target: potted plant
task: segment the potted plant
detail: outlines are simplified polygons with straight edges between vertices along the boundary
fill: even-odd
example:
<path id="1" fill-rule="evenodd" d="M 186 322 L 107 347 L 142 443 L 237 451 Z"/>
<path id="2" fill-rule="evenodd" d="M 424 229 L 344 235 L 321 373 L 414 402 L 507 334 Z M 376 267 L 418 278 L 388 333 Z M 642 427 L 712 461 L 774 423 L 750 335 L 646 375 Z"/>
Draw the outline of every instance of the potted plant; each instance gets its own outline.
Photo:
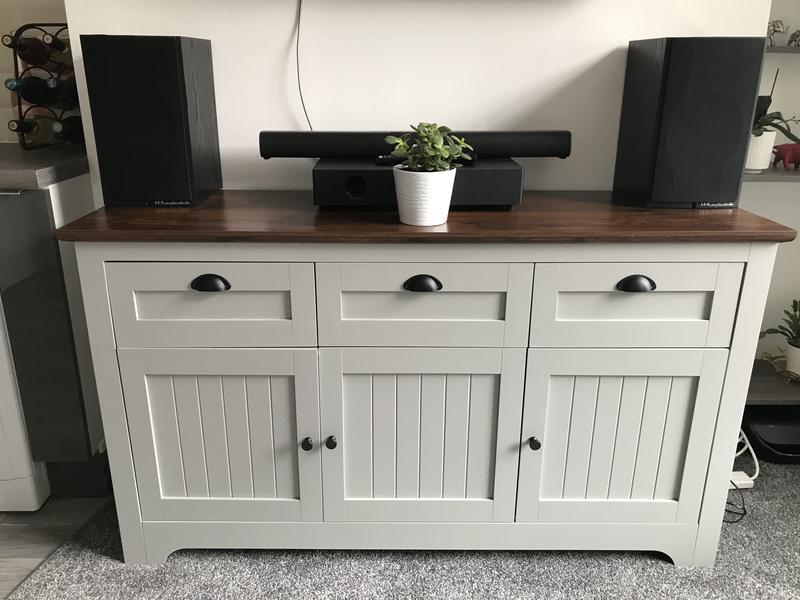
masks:
<path id="1" fill-rule="evenodd" d="M 409 225 L 430 226 L 444 224 L 447 219 L 455 178 L 456 168 L 461 166 L 460 161 L 471 160 L 471 156 L 465 152 L 474 150 L 464 139 L 452 134 L 450 128 L 432 123 L 422 123 L 411 127 L 413 131 L 399 136 L 390 135 L 385 138 L 386 143 L 394 145 L 393 156 L 402 159 L 402 163 L 393 167 L 400 221 Z"/>
<path id="2" fill-rule="evenodd" d="M 772 97 L 780 70 L 777 70 L 770 95 L 758 97 L 746 160 L 745 168 L 746 172 L 759 172 L 769 168 L 772 161 L 772 154 L 776 136 L 779 131 L 793 141 L 800 142 L 800 138 L 792 133 L 790 123 L 800 122 L 797 118 L 785 119 L 781 112 L 768 112 L 772 102 Z"/>
<path id="3" fill-rule="evenodd" d="M 786 366 L 785 370 L 795 374 L 800 375 L 800 300 L 796 299 L 792 301 L 791 310 L 784 310 L 785 316 L 780 324 L 775 328 L 771 328 L 762 333 L 762 337 L 769 334 L 776 334 L 784 336 L 787 340 L 786 361 Z"/>

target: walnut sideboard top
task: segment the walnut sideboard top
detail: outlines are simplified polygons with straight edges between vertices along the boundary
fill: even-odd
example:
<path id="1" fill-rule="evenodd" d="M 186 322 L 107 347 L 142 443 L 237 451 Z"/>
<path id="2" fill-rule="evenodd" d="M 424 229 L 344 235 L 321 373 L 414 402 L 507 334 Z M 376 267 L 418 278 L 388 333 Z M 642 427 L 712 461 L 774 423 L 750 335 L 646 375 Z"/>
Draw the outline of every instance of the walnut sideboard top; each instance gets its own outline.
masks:
<path id="1" fill-rule="evenodd" d="M 102 208 L 57 230 L 57 238 L 63 241 L 98 242 L 261 242 L 400 243 L 404 242 L 447 243 L 648 242 L 788 242 L 796 237 L 797 231 L 741 209 L 646 209 L 612 204 L 610 192 L 526 192 L 521 205 L 510 211 L 452 211 L 446 224 L 434 227 L 416 227 L 400 224 L 396 212 L 319 211 L 313 204 L 311 193 L 300 191 L 225 191 L 213 195 L 197 208 Z"/>

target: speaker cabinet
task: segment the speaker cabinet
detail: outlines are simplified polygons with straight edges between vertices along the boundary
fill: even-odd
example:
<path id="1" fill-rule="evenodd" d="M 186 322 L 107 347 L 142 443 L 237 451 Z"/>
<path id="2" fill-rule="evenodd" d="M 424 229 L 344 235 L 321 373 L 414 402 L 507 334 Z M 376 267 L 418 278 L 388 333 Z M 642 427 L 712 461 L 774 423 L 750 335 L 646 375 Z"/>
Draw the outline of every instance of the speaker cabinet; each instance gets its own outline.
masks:
<path id="1" fill-rule="evenodd" d="M 222 187 L 211 50 L 209 40 L 167 36 L 81 35 L 81 42 L 100 174 L 105 204 L 109 206 L 194 206 Z"/>
<path id="2" fill-rule="evenodd" d="M 761 71 L 765 42 L 763 38 L 673 38 L 633 41 L 629 45 L 614 183 L 614 196 L 617 201 L 649 207 L 729 208 L 737 205 Z"/>
<path id="3" fill-rule="evenodd" d="M 397 204 L 393 169 L 391 165 L 378 164 L 369 160 L 353 160 L 319 159 L 313 169 L 314 203 L 322 208 L 331 209 L 342 209 L 397 210 Z M 521 202 L 524 169 L 512 159 L 479 159 L 457 169 L 451 203 L 452 208 L 487 209 L 510 209 Z"/>

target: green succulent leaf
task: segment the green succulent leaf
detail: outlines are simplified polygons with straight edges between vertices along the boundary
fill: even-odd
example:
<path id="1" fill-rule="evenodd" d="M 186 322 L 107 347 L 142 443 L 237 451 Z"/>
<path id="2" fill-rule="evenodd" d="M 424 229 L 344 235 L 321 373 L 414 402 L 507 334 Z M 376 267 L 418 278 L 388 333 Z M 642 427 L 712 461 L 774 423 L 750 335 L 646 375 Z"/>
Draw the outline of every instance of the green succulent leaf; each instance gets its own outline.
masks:
<path id="1" fill-rule="evenodd" d="M 466 153 L 475 149 L 462 138 L 452 134 L 452 130 L 448 126 L 425 122 L 421 122 L 416 125 L 411 125 L 411 131 L 398 135 L 390 134 L 384 138 L 387 143 L 394 146 L 392 155 L 403 159 L 403 164 L 408 170 L 429 172 L 450 170 L 461 166 L 460 161 L 468 161 L 474 158 Z"/>

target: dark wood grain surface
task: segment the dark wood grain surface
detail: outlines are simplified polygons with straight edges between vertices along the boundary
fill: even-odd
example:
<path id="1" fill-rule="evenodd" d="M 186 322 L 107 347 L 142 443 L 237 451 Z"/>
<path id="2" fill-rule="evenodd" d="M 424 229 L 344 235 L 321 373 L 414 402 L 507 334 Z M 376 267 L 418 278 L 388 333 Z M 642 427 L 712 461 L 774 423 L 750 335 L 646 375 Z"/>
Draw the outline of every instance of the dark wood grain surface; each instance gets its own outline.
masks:
<path id="1" fill-rule="evenodd" d="M 64 241 L 85 241 L 198 242 L 205 241 L 385 243 L 419 242 L 432 243 L 641 242 L 786 242 L 796 238 L 794 230 L 740 209 L 695 210 L 681 209 L 651 210 L 612 204 L 609 192 L 527 192 L 522 204 L 511 211 L 452 211 L 446 224 L 434 227 L 414 227 L 401 224 L 396 212 L 339 212 L 319 211 L 313 206 L 311 192 L 273 191 L 226 191 L 214 195 L 196 208 L 102 208 L 58 230 L 57 238 Z"/>

